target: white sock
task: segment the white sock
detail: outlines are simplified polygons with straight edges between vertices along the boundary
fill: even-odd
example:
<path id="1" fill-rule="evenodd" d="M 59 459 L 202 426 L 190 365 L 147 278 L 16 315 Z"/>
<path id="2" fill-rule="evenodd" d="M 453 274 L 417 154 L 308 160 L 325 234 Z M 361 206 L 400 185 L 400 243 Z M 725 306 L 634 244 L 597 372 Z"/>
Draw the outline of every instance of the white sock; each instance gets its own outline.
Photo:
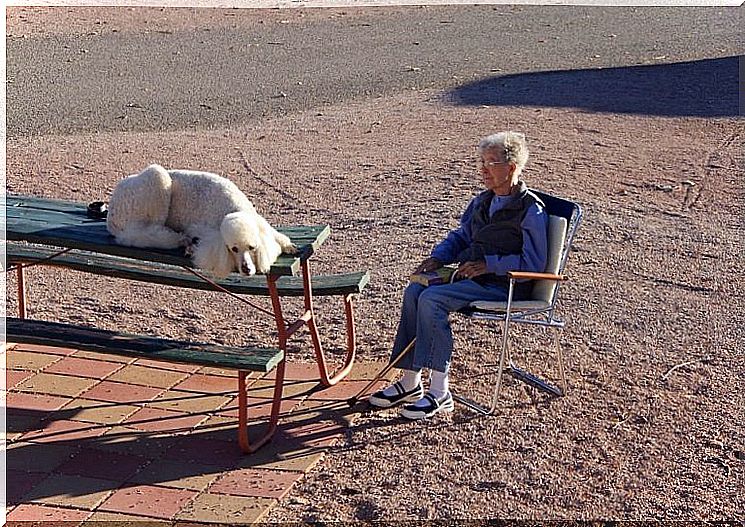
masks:
<path id="1" fill-rule="evenodd" d="M 449 392 L 449 384 L 448 373 L 431 370 L 430 375 L 430 387 L 429 391 L 436 399 L 441 400 Z"/>
<path id="2" fill-rule="evenodd" d="M 414 389 L 421 383 L 422 375 L 422 371 L 413 371 L 403 369 L 404 375 L 399 381 L 406 392 Z M 398 393 L 392 384 L 383 391 L 384 395 L 388 396 L 397 395 Z"/>

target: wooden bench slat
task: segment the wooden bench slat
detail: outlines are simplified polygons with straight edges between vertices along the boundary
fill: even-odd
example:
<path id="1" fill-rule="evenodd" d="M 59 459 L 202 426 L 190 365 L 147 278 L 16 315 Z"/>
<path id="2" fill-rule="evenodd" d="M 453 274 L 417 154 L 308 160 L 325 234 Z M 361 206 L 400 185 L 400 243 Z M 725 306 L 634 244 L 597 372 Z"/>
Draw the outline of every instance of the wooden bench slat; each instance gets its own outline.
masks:
<path id="1" fill-rule="evenodd" d="M 214 290 L 212 285 L 180 268 L 152 263 L 144 263 L 134 260 L 110 256 L 104 256 L 82 251 L 71 251 L 44 262 L 44 265 L 58 266 L 111 277 L 204 290 Z M 369 272 L 357 272 L 348 274 L 328 275 L 320 275 L 312 277 L 313 295 L 320 296 L 359 294 L 369 282 L 370 277 Z M 233 293 L 268 296 L 269 292 L 265 276 L 246 277 L 235 274 L 216 282 Z M 33 263 L 55 254 L 55 250 L 47 247 L 26 245 L 8 241 L 6 248 L 8 264 Z M 303 296 L 302 277 L 281 276 L 277 281 L 278 292 L 282 296 Z"/>
<path id="2" fill-rule="evenodd" d="M 283 351 L 273 348 L 235 347 L 158 338 L 45 321 L 13 318 L 6 318 L 7 339 L 12 342 L 51 345 L 90 351 L 172 362 L 184 363 L 247 371 L 269 372 L 283 359 Z"/>
<path id="3" fill-rule="evenodd" d="M 75 213 L 81 210 L 79 202 L 63 200 L 58 200 L 25 195 L 23 196 L 8 195 L 6 201 L 9 207 L 19 205 L 36 209 L 45 210 L 51 210 Z M 86 211 L 83 211 L 84 216 Z"/>

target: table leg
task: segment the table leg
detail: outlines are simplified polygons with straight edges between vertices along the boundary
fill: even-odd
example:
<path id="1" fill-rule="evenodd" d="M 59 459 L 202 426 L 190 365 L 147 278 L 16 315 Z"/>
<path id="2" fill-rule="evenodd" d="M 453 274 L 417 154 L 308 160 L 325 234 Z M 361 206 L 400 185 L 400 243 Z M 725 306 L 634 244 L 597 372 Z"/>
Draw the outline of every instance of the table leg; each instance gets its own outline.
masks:
<path id="1" fill-rule="evenodd" d="M 17 267 L 17 287 L 18 309 L 19 318 L 24 319 L 26 318 L 27 309 L 25 279 L 24 274 L 23 267 L 20 263 Z"/>
<path id="2" fill-rule="evenodd" d="M 296 324 L 290 329 L 286 326 L 276 285 L 277 276 L 266 275 L 267 281 L 273 308 L 273 312 L 278 332 L 279 346 L 283 353 L 283 358 L 278 365 L 275 377 L 272 406 L 267 428 L 263 436 L 251 444 L 248 437 L 248 399 L 246 379 L 249 372 L 239 371 L 238 376 L 239 410 L 239 444 L 244 453 L 252 453 L 270 440 L 276 430 L 281 406 L 286 363 L 287 343 L 288 337 L 300 326 Z"/>
<path id="3" fill-rule="evenodd" d="M 246 379 L 250 372 L 238 371 L 239 418 L 239 446 L 244 453 L 252 453 L 271 440 L 276 430 L 281 406 L 282 395 L 285 372 L 286 358 L 283 358 L 277 366 L 272 406 L 267 428 L 262 436 L 258 439 L 252 442 L 249 441 L 248 432 L 248 400 Z"/>
<path id="4" fill-rule="evenodd" d="M 347 337 L 347 354 L 343 365 L 333 375 L 329 375 L 328 369 L 314 316 L 311 275 L 309 267 L 309 262 L 306 260 L 301 263 L 304 291 L 304 306 L 308 316 L 307 324 L 313 344 L 319 369 L 320 381 L 324 386 L 331 386 L 337 383 L 347 375 L 351 370 L 354 362 L 356 350 L 356 341 L 353 309 L 352 294 L 344 297 Z"/>

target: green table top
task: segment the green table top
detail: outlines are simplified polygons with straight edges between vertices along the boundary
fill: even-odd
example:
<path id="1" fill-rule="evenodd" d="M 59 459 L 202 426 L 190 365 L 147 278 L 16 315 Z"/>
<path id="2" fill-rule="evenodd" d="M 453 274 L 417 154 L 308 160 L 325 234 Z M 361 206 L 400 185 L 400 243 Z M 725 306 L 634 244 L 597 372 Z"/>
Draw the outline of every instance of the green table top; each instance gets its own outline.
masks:
<path id="1" fill-rule="evenodd" d="M 106 230 L 106 220 L 90 218 L 87 213 L 87 204 L 82 203 L 23 196 L 8 195 L 6 199 L 6 235 L 8 240 L 29 242 L 63 248 L 77 249 L 141 260 L 180 266 L 193 267 L 190 260 L 181 249 L 175 250 L 145 249 L 123 246 L 116 243 L 112 235 Z M 300 250 L 299 255 L 281 255 L 270 269 L 270 275 L 296 275 L 299 271 L 301 261 L 309 258 L 320 246 L 330 234 L 330 228 L 327 224 L 315 226 L 296 226 L 274 227 L 279 231 L 287 235 Z"/>

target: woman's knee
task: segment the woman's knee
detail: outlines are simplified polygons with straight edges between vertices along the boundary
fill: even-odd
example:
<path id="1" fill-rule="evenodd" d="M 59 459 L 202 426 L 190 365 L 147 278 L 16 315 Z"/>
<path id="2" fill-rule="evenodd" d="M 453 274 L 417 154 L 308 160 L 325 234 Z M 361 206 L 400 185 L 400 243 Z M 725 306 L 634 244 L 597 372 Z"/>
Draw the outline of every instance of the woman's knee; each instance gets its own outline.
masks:
<path id="1" fill-rule="evenodd" d="M 441 299 L 441 295 L 436 291 L 436 287 L 430 287 L 425 289 L 421 293 L 418 300 L 419 304 L 419 311 L 422 312 L 422 311 L 430 313 L 432 312 L 442 305 Z"/>
<path id="2" fill-rule="evenodd" d="M 404 302 L 417 302 L 420 296 L 426 289 L 425 287 L 420 284 L 416 283 L 410 283 L 405 289 L 403 299 Z"/>
<path id="3" fill-rule="evenodd" d="M 439 311 L 449 313 L 455 311 L 468 304 L 468 302 L 460 302 L 457 296 L 448 293 L 444 288 L 430 287 L 425 290 L 419 297 L 419 311 L 425 310 L 430 313 L 434 313 Z"/>

